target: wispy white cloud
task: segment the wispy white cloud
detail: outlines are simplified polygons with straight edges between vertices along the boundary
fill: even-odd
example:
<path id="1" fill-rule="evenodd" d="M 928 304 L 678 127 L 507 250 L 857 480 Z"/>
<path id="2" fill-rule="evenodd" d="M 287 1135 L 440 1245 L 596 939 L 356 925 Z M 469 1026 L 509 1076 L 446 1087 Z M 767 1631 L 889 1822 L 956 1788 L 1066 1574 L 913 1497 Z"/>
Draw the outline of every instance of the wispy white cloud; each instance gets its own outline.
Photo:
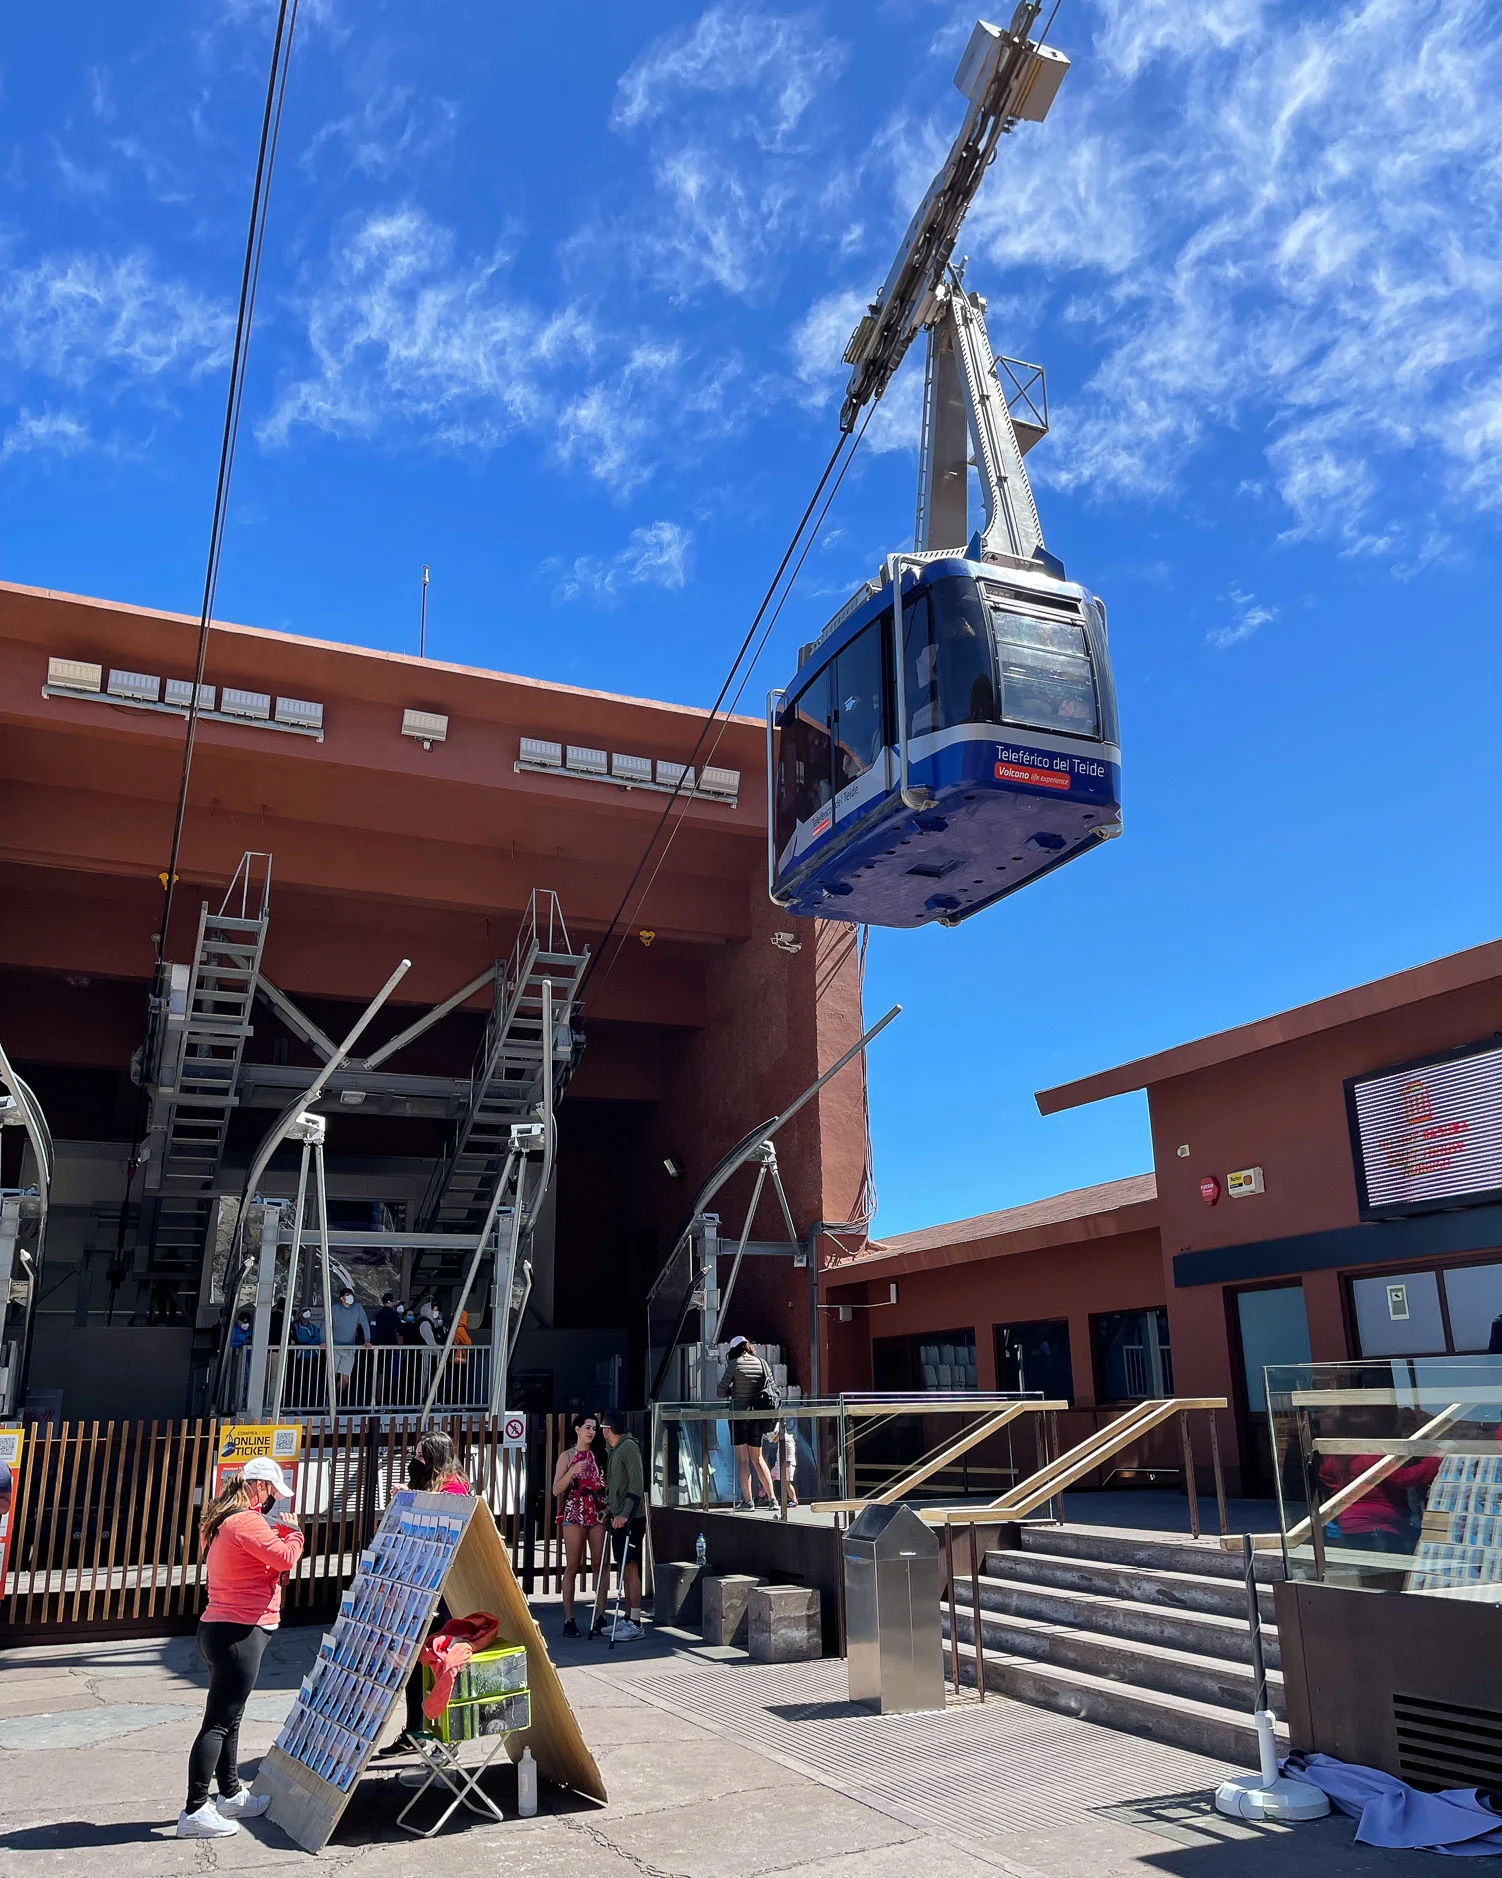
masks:
<path id="1" fill-rule="evenodd" d="M 357 108 L 323 124 L 313 136 L 300 160 L 308 174 L 316 174 L 336 151 L 344 167 L 379 182 L 443 157 L 452 149 L 459 118 L 458 107 L 450 100 L 420 95 L 411 87 L 373 82 L 361 91 Z"/>
<path id="2" fill-rule="evenodd" d="M 0 435 L 0 463 L 22 456 L 37 456 L 64 458 L 76 456 L 90 449 L 93 441 L 88 425 L 70 413 L 47 410 L 37 413 L 23 408 L 16 419 Z"/>
<path id="3" fill-rule="evenodd" d="M 1219 650 L 1226 650 L 1249 639 L 1264 626 L 1276 618 L 1276 609 L 1257 603 L 1254 596 L 1238 588 L 1232 588 L 1228 596 L 1233 615 L 1230 622 L 1206 633 L 1206 643 Z"/>
<path id="4" fill-rule="evenodd" d="M 850 218 L 829 211 L 847 188 L 848 160 L 813 104 L 846 67 L 849 48 L 822 32 L 813 17 L 715 5 L 692 24 L 662 36 L 619 79 L 611 124 L 622 134 L 644 139 L 652 188 L 634 191 L 627 208 L 601 210 L 565 243 L 565 259 L 580 279 L 624 270 L 680 301 L 708 289 L 756 302 L 770 300 L 792 248 L 801 243 L 838 244 Z"/>
<path id="5" fill-rule="evenodd" d="M 466 261 L 458 255 L 452 234 L 411 206 L 370 215 L 351 226 L 336 243 L 326 271 L 307 295 L 304 311 L 312 369 L 285 382 L 257 433 L 266 444 L 281 445 L 300 427 L 368 438 L 393 425 L 417 431 L 434 443 L 456 448 L 492 449 L 521 427 L 539 424 L 545 412 L 544 375 L 558 359 L 588 360 L 596 344 L 590 323 L 572 307 L 545 314 L 508 294 L 502 279 L 508 261 L 504 251 Z"/>
<path id="6" fill-rule="evenodd" d="M 1489 506 L 1502 498 L 1491 425 L 1502 310 L 1502 29 L 1485 0 L 1359 0 L 1323 17 L 1282 16 L 1272 32 L 1261 0 L 1213 0 L 1189 9 L 1165 0 L 1092 0 L 1096 31 L 1045 127 L 1024 127 L 999 159 L 965 235 L 978 269 L 1001 262 L 1070 297 L 1062 309 L 1098 360 L 1080 390 L 1054 394 L 1055 436 L 1032 462 L 1045 479 L 1102 496 L 1170 497 L 1207 439 L 1235 428 L 1262 432 L 1271 482 L 1289 517 L 1284 533 L 1335 539 L 1346 551 L 1412 556 L 1447 505 Z"/>
<path id="7" fill-rule="evenodd" d="M 585 554 L 569 562 L 548 560 L 539 571 L 553 578 L 555 596 L 562 601 L 589 600 L 598 603 L 613 603 L 626 588 L 653 586 L 671 590 L 682 590 L 689 576 L 693 534 L 674 522 L 658 521 L 632 531 L 625 546 L 611 558 Z"/>
<path id="8" fill-rule="evenodd" d="M 181 280 L 160 274 L 145 252 L 116 256 L 82 253 L 50 255 L 28 262 L 10 251 L 0 281 L 0 357 L 23 370 L 75 388 L 96 384 L 107 390 L 133 384 L 195 378 L 226 364 L 233 325 L 228 311 Z"/>
<path id="9" fill-rule="evenodd" d="M 691 27 L 666 33 L 632 64 L 617 83 L 614 123 L 626 129 L 658 121 L 692 93 L 723 97 L 746 92 L 756 100 L 756 122 L 769 140 L 785 138 L 799 123 L 823 84 L 842 70 L 849 55 L 845 47 L 824 35 L 809 15 L 783 15 L 716 5 L 707 10 Z"/>

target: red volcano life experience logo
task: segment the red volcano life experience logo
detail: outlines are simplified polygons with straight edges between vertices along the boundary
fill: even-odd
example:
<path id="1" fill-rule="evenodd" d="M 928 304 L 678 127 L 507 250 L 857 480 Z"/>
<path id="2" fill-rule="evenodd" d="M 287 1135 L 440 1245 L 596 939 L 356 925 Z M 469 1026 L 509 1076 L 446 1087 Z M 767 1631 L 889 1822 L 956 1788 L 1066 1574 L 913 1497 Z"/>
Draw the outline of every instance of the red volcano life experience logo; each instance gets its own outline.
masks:
<path id="1" fill-rule="evenodd" d="M 1071 777 L 1067 771 L 1062 772 L 1042 769 L 1030 765 L 1002 760 L 995 763 L 994 771 L 995 778 L 1001 781 L 1042 787 L 1067 792 L 1071 787 Z"/>
<path id="2" fill-rule="evenodd" d="M 1404 1085 L 1401 1098 L 1403 1124 L 1400 1131 L 1379 1143 L 1379 1153 L 1388 1170 L 1411 1181 L 1426 1178 L 1449 1169 L 1466 1149 L 1465 1137 L 1469 1124 L 1463 1117 L 1449 1122 L 1436 1118 L 1432 1093 L 1426 1081 L 1416 1077 Z"/>

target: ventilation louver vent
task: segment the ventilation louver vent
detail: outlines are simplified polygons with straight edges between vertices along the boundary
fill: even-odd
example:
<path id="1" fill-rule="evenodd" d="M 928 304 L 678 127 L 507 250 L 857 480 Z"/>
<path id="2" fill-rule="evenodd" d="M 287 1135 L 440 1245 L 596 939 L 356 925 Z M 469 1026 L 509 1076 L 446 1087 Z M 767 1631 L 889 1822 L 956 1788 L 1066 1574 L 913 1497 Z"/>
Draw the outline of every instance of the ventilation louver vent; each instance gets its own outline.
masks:
<path id="1" fill-rule="evenodd" d="M 1394 1693 L 1393 1708 L 1401 1774 L 1413 1786 L 1430 1789 L 1478 1787 L 1494 1791 L 1502 1790 L 1502 1712 Z"/>

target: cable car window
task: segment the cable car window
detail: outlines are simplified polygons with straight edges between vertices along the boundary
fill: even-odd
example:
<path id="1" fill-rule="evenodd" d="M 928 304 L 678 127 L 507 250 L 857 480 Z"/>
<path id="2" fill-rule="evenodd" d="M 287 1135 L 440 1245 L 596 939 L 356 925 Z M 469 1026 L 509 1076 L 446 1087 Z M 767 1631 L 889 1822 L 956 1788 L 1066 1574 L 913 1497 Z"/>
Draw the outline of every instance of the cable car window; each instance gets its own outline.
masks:
<path id="1" fill-rule="evenodd" d="M 1096 737 L 1099 727 L 1094 678 L 1083 626 L 1050 620 L 1040 620 L 997 609 L 993 613 L 1002 684 L 1002 713 L 1005 723 Z"/>
<path id="2" fill-rule="evenodd" d="M 956 576 L 936 581 L 904 606 L 905 685 L 910 738 L 969 722 L 996 723 L 995 684 L 986 609 L 972 579 Z"/>
<path id="3" fill-rule="evenodd" d="M 884 746 L 883 675 L 882 644 L 891 623 L 889 615 L 868 625 L 835 660 L 835 691 L 834 788 L 836 793 L 868 772 L 880 758 Z"/>
<path id="4" fill-rule="evenodd" d="M 782 749 L 786 756 L 779 766 L 779 844 L 784 843 L 798 823 L 807 823 L 831 798 L 831 742 L 829 728 L 833 665 L 828 665 L 814 675 L 787 707 L 782 730 Z M 784 825 L 784 801 L 787 819 Z"/>

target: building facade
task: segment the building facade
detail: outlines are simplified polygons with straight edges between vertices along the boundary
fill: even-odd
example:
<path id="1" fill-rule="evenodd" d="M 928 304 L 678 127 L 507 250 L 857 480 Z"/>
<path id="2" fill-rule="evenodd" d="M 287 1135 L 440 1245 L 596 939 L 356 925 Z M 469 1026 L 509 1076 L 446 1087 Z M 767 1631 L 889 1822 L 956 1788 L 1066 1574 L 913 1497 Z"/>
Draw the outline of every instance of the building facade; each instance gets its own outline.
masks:
<path id="1" fill-rule="evenodd" d="M 1266 1365 L 1325 1360 L 1486 1354 L 1502 1309 L 1502 943 L 1492 943 L 1039 1094 L 1044 1115 L 1141 1088 L 1148 1096 L 1154 1173 L 978 1219 L 899 1236 L 824 1274 L 833 1374 L 867 1388 L 900 1371 L 910 1387 L 940 1387 L 939 1365 L 983 1388 L 1040 1387 L 1098 1412 L 1155 1394 L 1227 1396 L 1221 1446 L 1233 1488 L 1259 1496 L 1272 1490 L 1262 1371 Z"/>
<path id="2" fill-rule="evenodd" d="M 859 976 L 852 931 L 789 920 L 766 900 L 764 734 L 756 720 L 732 719 L 637 881 L 632 876 L 701 730 L 701 712 L 232 625 L 212 633 L 171 924 L 160 952 L 185 970 L 249 855 L 252 913 L 270 872 L 256 994 L 245 1025 L 222 1145 L 204 1187 L 205 1201 L 236 1200 L 271 1122 L 404 958 L 411 966 L 359 1049 L 365 1057 L 511 956 L 536 895 L 563 918 L 567 951 L 589 961 L 566 1060 L 554 1201 L 543 1223 L 522 1365 L 539 1406 L 565 1406 L 594 1383 L 572 1383 L 583 1351 L 624 1355 L 627 1401 L 641 1400 L 646 1289 L 679 1231 L 700 1179 L 747 1129 L 783 1108 L 860 1035 Z M 171 1003 L 156 947 L 198 634 L 196 620 L 87 598 L 0 586 L 0 1045 L 39 1098 L 58 1146 L 45 1269 L 36 1279 L 27 1388 L 69 1417 L 186 1413 L 222 1313 L 212 1220 L 191 1252 L 166 1246 L 152 1190 L 153 1105 L 152 1002 Z M 414 1223 L 454 1141 L 498 993 L 483 983 L 369 1075 L 330 1085 L 327 1152 L 335 1227 Z M 858 1061 L 778 1138 L 783 1174 L 799 1230 L 848 1218 L 860 1195 L 867 1154 Z M 806 1271 L 761 1258 L 740 1283 L 737 1327 L 784 1345 L 795 1380 L 806 1382 L 811 1332 Z M 4 1130 L 0 1187 L 26 1181 L 19 1130 Z M 268 1197 L 290 1195 L 295 1157 L 283 1149 L 261 1183 Z M 771 1241 L 787 1235 L 769 1198 L 754 1233 Z M 747 1204 L 749 1174 L 719 1198 L 727 1217 Z M 417 1273 L 451 1294 L 455 1272 Z"/>

